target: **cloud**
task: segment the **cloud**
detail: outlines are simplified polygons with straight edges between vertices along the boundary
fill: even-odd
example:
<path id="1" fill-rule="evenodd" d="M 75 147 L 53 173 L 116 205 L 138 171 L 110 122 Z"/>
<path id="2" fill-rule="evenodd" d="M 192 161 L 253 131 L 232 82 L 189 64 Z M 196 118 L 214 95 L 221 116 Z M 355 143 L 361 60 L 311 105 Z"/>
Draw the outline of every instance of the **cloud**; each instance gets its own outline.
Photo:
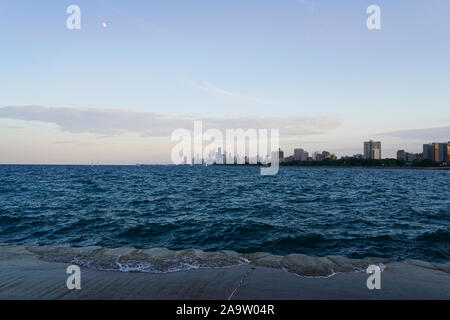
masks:
<path id="1" fill-rule="evenodd" d="M 22 129 L 25 127 L 21 126 L 6 126 L 7 129 Z"/>
<path id="2" fill-rule="evenodd" d="M 378 135 L 384 136 L 397 137 L 397 138 L 421 140 L 436 141 L 450 141 L 450 126 L 446 126 L 444 127 L 428 128 L 422 129 L 406 130 L 381 133 Z"/>
<path id="3" fill-rule="evenodd" d="M 193 81 L 189 81 L 189 84 L 194 87 L 202 90 L 208 92 L 227 96 L 244 100 L 261 104 L 277 106 L 279 105 L 279 102 L 271 101 L 245 95 L 244 95 L 237 93 L 221 88 L 218 87 L 208 82 L 206 82 L 198 83 Z"/>
<path id="4" fill-rule="evenodd" d="M 30 106 L 11 106 L 0 108 L 0 118 L 5 118 L 29 121 L 38 121 L 56 124 L 61 130 L 73 133 L 90 133 L 106 135 L 115 135 L 128 132 L 136 132 L 144 135 L 157 137 L 168 136 L 177 128 L 184 128 L 188 130 L 193 130 L 193 120 L 203 120 L 204 129 L 215 128 L 220 130 L 241 128 L 246 129 L 252 128 L 257 129 L 280 129 L 280 136 L 293 135 L 307 135 L 324 133 L 337 126 L 341 123 L 336 119 L 331 117 L 300 117 L 296 116 L 290 117 L 208 117 L 179 116 L 155 113 L 113 109 L 48 107 L 32 105 Z"/>

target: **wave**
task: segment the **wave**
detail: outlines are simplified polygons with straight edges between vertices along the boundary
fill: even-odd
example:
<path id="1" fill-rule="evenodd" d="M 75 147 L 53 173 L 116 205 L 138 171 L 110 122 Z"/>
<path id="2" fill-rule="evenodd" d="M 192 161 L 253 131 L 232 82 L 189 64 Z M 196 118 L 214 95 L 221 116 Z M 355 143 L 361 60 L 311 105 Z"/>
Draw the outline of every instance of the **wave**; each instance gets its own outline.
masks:
<path id="1" fill-rule="evenodd" d="M 97 246 L 87 247 L 54 246 L 24 245 L 16 245 L 0 244 L 0 251 L 4 253 L 6 247 L 9 253 L 19 252 L 33 255 L 43 261 L 75 264 L 80 266 L 97 270 L 128 272 L 166 273 L 209 268 L 221 268 L 242 265 L 247 265 L 281 269 L 301 276 L 312 277 L 329 277 L 338 273 L 349 272 L 364 272 L 369 265 L 379 265 L 383 271 L 385 266 L 392 262 L 383 258 L 375 258 L 353 259 L 341 256 L 314 257 L 301 254 L 292 254 L 281 256 L 263 252 L 249 253 L 240 253 L 233 251 L 226 251 L 208 252 L 196 249 L 176 250 L 171 250 L 164 248 L 138 249 L 131 247 L 107 248 Z M 438 270 L 450 273 L 450 263 L 440 264 L 416 260 L 408 260 L 404 262 L 424 268 Z"/>
<path id="2" fill-rule="evenodd" d="M 415 240 L 417 240 L 434 243 L 439 242 L 448 243 L 448 242 L 450 238 L 450 229 L 437 229 L 436 231 L 432 232 L 427 232 L 415 238 Z"/>

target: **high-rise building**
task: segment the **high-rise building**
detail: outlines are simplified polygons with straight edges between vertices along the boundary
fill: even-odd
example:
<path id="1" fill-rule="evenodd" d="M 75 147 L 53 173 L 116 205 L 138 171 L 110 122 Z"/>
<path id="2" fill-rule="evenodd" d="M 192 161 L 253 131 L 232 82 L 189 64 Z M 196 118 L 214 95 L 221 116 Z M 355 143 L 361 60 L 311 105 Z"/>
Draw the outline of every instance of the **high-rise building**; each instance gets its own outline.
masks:
<path id="1" fill-rule="evenodd" d="M 364 158 L 369 159 L 381 159 L 381 142 L 377 141 L 369 140 L 371 141 L 364 142 Z"/>
<path id="2" fill-rule="evenodd" d="M 279 147 L 279 160 L 280 162 L 283 161 L 284 157 L 284 153 Z"/>
<path id="3" fill-rule="evenodd" d="M 448 164 L 450 163 L 450 141 L 448 142 L 447 143 L 447 150 L 445 162 Z"/>
<path id="4" fill-rule="evenodd" d="M 294 149 L 294 154 L 293 156 L 294 160 L 301 161 L 306 161 L 308 157 L 309 153 L 300 148 L 296 148 L 298 149 Z"/>
<path id="5" fill-rule="evenodd" d="M 221 147 L 218 147 L 218 150 L 215 156 L 215 160 L 216 164 L 225 164 L 223 160 L 224 160 Z"/>
<path id="6" fill-rule="evenodd" d="M 446 143 L 438 143 L 438 160 L 436 161 L 443 162 L 448 162 L 448 151 L 449 143 L 445 142 Z"/>
<path id="7" fill-rule="evenodd" d="M 426 160 L 430 160 L 434 161 L 434 155 L 433 151 L 434 147 L 431 143 L 429 144 L 423 144 L 423 158 Z"/>
<path id="8" fill-rule="evenodd" d="M 426 159 L 437 162 L 445 162 L 449 160 L 448 156 L 449 152 L 448 151 L 448 147 L 449 143 L 429 143 L 423 145 L 423 158 Z"/>

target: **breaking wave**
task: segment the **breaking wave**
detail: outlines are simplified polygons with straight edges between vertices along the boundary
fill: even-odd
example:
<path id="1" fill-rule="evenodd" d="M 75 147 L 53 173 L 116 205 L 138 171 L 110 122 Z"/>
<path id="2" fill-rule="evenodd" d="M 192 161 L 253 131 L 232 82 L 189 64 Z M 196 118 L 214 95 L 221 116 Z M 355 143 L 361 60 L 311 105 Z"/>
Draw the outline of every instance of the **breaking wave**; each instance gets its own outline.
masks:
<path id="1" fill-rule="evenodd" d="M 293 254 L 281 256 L 261 252 L 253 253 L 238 253 L 234 251 L 225 251 L 209 252 L 193 249 L 180 250 L 176 251 L 164 248 L 138 249 L 130 247 L 111 248 L 95 247 L 83 247 L 27 245 L 11 246 L 7 247 L 23 250 L 41 260 L 53 262 L 69 263 L 96 270 L 130 272 L 167 273 L 197 269 L 230 267 L 240 265 L 248 265 L 281 269 L 301 276 L 316 277 L 329 277 L 337 273 L 348 272 L 364 272 L 368 266 L 374 264 L 379 265 L 382 269 L 391 261 L 381 258 L 352 259 L 340 256 L 314 257 L 301 254 Z M 419 261 L 414 261 L 417 266 L 438 269 L 450 273 L 450 266 Z"/>

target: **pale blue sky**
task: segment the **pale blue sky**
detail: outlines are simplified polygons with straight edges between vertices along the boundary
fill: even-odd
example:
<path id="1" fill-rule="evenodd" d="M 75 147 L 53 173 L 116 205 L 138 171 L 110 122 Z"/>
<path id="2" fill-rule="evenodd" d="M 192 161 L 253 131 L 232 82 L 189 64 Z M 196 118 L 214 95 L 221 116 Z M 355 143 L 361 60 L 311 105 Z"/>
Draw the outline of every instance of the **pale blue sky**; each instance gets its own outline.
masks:
<path id="1" fill-rule="evenodd" d="M 391 1 L 373 0 L 338 1 L 334 0 L 269 0 L 109 1 L 32 1 L 16 0 L 0 2 L 0 107 L 24 105 L 39 105 L 63 108 L 109 108 L 174 115 L 190 114 L 207 117 L 250 116 L 279 117 L 331 117 L 341 124 L 321 134 L 281 144 L 289 151 L 297 145 L 312 151 L 328 149 L 341 155 L 361 152 L 362 140 L 376 137 L 376 133 L 450 126 L 450 2 L 446 0 Z M 0 119 L 0 134 L 10 137 L 8 143 L 26 135 L 27 121 Z M 381 7 L 382 30 L 370 31 L 366 28 L 366 8 L 373 3 Z M 66 30 L 66 8 L 72 4 L 80 6 L 82 13 L 82 30 Z M 398 141 L 386 140 L 386 151 L 390 156 L 400 147 L 420 151 L 420 140 Z M 3 157 L 8 156 L 9 161 L 21 161 L 26 154 L 25 146 L 19 158 L 11 155 L 18 151 L 3 140 Z M 163 161 L 165 154 L 162 150 L 158 156 L 150 156 L 148 161 Z M 112 162 L 123 162 L 119 155 L 108 155 Z M 446 137 L 436 135 L 435 139 L 449 139 L 450 134 Z M 108 161 L 107 155 L 100 155 L 101 161 Z"/>

